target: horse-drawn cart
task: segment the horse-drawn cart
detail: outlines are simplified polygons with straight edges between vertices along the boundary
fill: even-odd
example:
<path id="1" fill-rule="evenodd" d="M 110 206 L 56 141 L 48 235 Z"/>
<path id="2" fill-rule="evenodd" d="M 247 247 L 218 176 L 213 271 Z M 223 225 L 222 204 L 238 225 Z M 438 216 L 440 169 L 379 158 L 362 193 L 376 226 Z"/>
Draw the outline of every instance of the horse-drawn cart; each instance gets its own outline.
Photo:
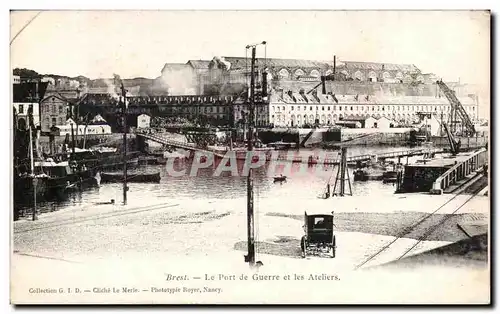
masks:
<path id="1" fill-rule="evenodd" d="M 309 215 L 305 211 L 305 219 L 303 228 L 305 233 L 301 240 L 302 257 L 304 258 L 309 254 L 317 253 L 317 255 L 326 253 L 334 259 L 336 252 L 336 239 L 333 231 L 334 227 L 333 218 L 333 212 L 330 214 L 315 214 Z"/>

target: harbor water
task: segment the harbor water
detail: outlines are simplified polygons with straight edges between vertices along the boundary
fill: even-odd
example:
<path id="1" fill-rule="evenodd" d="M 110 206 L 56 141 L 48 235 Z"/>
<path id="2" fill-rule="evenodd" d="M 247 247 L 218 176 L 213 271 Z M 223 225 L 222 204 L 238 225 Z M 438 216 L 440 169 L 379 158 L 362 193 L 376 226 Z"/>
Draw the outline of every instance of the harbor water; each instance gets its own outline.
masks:
<path id="1" fill-rule="evenodd" d="M 128 194 L 129 202 L 133 201 L 146 205 L 156 199 L 164 201 L 169 200 L 174 200 L 232 199 L 245 197 L 247 180 L 243 173 L 244 161 L 238 162 L 238 175 L 236 176 L 227 171 L 217 174 L 217 163 L 206 168 L 201 168 L 194 172 L 192 168 L 192 160 L 187 160 L 183 162 L 177 160 L 174 164 L 175 170 L 185 170 L 185 175 L 179 176 L 173 176 L 169 173 L 167 165 L 155 165 L 143 166 L 139 170 L 160 172 L 161 178 L 160 183 L 128 183 L 129 189 Z M 326 191 L 326 185 L 330 182 L 332 191 L 335 184 L 338 166 L 309 165 L 296 163 L 274 167 L 269 162 L 254 171 L 254 191 L 255 199 L 270 198 L 278 200 L 283 198 L 300 200 L 317 198 Z M 44 213 L 83 207 L 88 207 L 100 202 L 107 202 L 114 199 L 117 204 L 121 203 L 123 198 L 123 185 L 119 183 L 110 183 L 89 189 L 70 191 L 64 198 L 37 203 L 37 212 Z M 384 184 L 378 181 L 354 182 L 351 167 L 349 174 L 353 195 L 381 194 L 385 195 L 394 194 L 396 187 L 392 184 Z M 404 150 L 408 147 L 356 147 L 348 150 L 348 156 L 380 153 L 389 151 Z M 280 154 L 285 155 L 303 156 L 305 161 L 309 155 L 325 154 L 327 158 L 338 158 L 338 151 L 332 151 L 303 149 L 298 151 L 281 151 Z M 22 216 L 29 216 L 32 210 L 33 203 L 28 200 L 25 204 L 16 204 L 15 209 Z M 273 176 L 286 175 L 288 180 L 283 183 L 273 183 Z M 350 192 L 346 181 L 346 192 Z"/>

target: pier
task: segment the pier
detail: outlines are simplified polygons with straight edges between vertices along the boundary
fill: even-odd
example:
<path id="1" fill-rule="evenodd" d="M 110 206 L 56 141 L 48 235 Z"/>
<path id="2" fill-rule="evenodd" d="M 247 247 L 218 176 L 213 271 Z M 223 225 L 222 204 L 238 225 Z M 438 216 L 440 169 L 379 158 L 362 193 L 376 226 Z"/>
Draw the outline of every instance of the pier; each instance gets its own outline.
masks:
<path id="1" fill-rule="evenodd" d="M 351 156 L 347 156 L 347 163 L 354 163 L 359 161 L 382 160 L 392 158 L 399 158 L 430 154 L 442 153 L 444 149 L 438 148 L 424 148 L 420 149 L 412 149 L 395 151 L 376 154 L 366 154 Z M 213 154 L 217 157 L 221 158 L 225 157 L 221 153 L 208 149 L 201 148 L 192 143 L 183 142 L 169 139 L 167 134 L 161 133 L 150 134 L 143 132 L 137 132 L 136 135 L 145 139 L 176 148 L 187 149 L 185 150 L 196 151 L 209 155 Z M 277 156 L 276 160 L 281 161 L 288 161 L 294 163 L 309 163 L 329 165 L 335 165 L 340 163 L 340 158 L 327 158 L 315 160 L 309 160 L 300 156 Z M 273 160 L 271 154 L 266 154 L 266 160 L 269 161 Z"/>
<path id="2" fill-rule="evenodd" d="M 456 185 L 458 187 L 465 183 L 473 177 L 474 177 L 477 172 L 482 170 L 483 166 L 488 163 L 488 151 L 484 148 L 480 150 L 463 156 L 460 156 L 454 160 L 454 165 L 441 175 L 434 181 L 432 190 L 430 192 L 433 194 L 441 194 L 448 191 Z"/>

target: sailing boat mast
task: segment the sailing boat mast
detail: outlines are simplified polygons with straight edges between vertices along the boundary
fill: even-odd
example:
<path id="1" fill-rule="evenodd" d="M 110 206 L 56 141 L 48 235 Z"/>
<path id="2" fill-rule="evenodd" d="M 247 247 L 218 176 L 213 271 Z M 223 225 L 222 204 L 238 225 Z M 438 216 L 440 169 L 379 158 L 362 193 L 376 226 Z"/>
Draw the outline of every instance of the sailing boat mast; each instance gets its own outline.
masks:
<path id="1" fill-rule="evenodd" d="M 36 197 L 37 189 L 36 191 L 37 183 L 37 178 L 35 173 L 34 164 L 34 160 L 33 137 L 33 108 L 30 104 L 30 106 L 28 109 L 28 113 L 29 135 L 29 144 L 30 164 L 31 176 L 33 189 L 34 205 L 33 207 L 32 218 L 33 221 L 37 220 L 36 214 L 37 210 L 37 201 Z"/>

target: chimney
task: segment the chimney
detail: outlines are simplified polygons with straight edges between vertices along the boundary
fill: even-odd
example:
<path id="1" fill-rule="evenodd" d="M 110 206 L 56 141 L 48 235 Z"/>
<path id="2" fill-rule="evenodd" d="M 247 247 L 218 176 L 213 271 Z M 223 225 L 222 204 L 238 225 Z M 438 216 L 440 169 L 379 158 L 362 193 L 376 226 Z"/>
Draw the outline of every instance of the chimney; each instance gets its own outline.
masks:
<path id="1" fill-rule="evenodd" d="M 333 74 L 335 77 L 336 71 L 336 57 L 334 54 L 334 57 L 333 61 L 334 59 L 333 64 Z"/>
<path id="2" fill-rule="evenodd" d="M 264 71 L 262 74 L 262 97 L 266 97 L 268 96 L 267 91 L 267 72 Z"/>

